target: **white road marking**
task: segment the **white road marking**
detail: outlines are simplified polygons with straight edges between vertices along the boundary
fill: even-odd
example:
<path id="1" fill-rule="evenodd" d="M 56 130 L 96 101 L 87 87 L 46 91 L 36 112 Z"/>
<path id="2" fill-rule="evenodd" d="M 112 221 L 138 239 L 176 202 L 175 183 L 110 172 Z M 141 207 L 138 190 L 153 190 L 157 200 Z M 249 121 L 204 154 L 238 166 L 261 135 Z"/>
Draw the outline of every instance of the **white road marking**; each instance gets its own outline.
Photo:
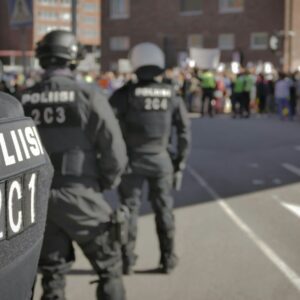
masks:
<path id="1" fill-rule="evenodd" d="M 282 184 L 282 181 L 278 178 L 274 178 L 272 181 L 273 184 L 278 185 Z"/>
<path id="2" fill-rule="evenodd" d="M 192 119 L 195 118 L 199 118 L 200 117 L 200 113 L 189 113 L 189 117 Z"/>
<path id="3" fill-rule="evenodd" d="M 298 176 L 300 176 L 300 168 L 297 167 L 291 164 L 287 163 L 283 163 L 282 166 L 287 170 Z"/>
<path id="4" fill-rule="evenodd" d="M 280 204 L 294 214 L 298 217 L 300 218 L 300 206 L 296 205 L 283 202 L 280 203 Z"/>
<path id="5" fill-rule="evenodd" d="M 257 163 L 249 163 L 249 167 L 254 168 L 259 168 L 259 164 Z"/>
<path id="6" fill-rule="evenodd" d="M 246 224 L 218 194 L 193 168 L 189 166 L 187 170 L 197 182 L 201 186 L 214 198 L 224 211 L 229 217 L 248 237 L 266 256 L 285 276 L 298 290 L 300 293 L 300 279 L 299 275 L 282 260 L 260 237 L 256 235 L 254 231 Z"/>
<path id="7" fill-rule="evenodd" d="M 264 180 L 258 179 L 254 179 L 253 181 L 252 179 L 252 184 L 255 185 L 264 185 L 265 184 Z"/>
<path id="8" fill-rule="evenodd" d="M 278 195 L 274 194 L 273 196 L 272 194 L 272 198 L 277 201 L 282 201 L 282 200 Z"/>
<path id="9" fill-rule="evenodd" d="M 275 200 L 279 202 L 281 206 L 282 206 L 291 212 L 295 215 L 300 218 L 300 205 L 292 204 L 286 202 L 286 200 L 279 196 L 273 193 L 272 198 Z"/>

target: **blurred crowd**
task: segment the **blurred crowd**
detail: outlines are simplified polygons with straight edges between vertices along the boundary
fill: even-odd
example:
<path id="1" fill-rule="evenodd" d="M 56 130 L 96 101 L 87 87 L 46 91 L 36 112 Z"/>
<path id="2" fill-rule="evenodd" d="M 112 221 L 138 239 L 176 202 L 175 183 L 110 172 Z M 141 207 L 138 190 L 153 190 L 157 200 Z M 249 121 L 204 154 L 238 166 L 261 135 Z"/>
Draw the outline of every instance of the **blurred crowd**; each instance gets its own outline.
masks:
<path id="1" fill-rule="evenodd" d="M 226 113 L 231 114 L 233 118 L 240 117 L 248 118 L 253 113 L 264 114 L 277 113 L 280 118 L 293 120 L 297 113 L 297 109 L 299 109 L 300 89 L 300 72 L 296 72 L 288 74 L 274 70 L 272 73 L 257 73 L 255 69 L 240 69 L 239 72 L 226 71 L 216 72 L 208 70 L 201 70 L 195 68 L 182 70 L 176 69 L 168 70 L 165 74 L 164 80 L 175 85 L 179 94 L 184 98 L 187 107 L 190 112 L 199 112 L 201 117 L 206 114 L 212 117 L 216 114 Z"/>
<path id="2" fill-rule="evenodd" d="M 270 74 L 256 73 L 255 70 L 243 69 L 236 73 L 228 71 L 218 72 L 212 72 L 208 70 L 202 70 L 195 69 L 191 72 L 183 73 L 182 77 L 184 78 L 180 91 L 181 94 L 184 98 L 190 112 L 200 112 L 202 116 L 208 113 L 211 117 L 215 114 L 224 113 L 231 113 L 233 118 L 240 117 L 248 118 L 253 112 L 261 114 L 270 113 L 277 113 L 282 118 L 288 118 L 292 120 L 297 115 L 297 103 L 300 97 L 300 73 L 286 74 L 282 72 L 274 72 Z"/>
<path id="3" fill-rule="evenodd" d="M 234 72 L 230 70 L 215 71 L 209 70 L 201 70 L 197 68 L 173 68 L 166 70 L 164 74 L 159 80 L 173 85 L 179 95 L 183 97 L 189 112 L 200 113 L 200 116 L 208 115 L 212 117 L 217 114 L 231 114 L 234 119 L 238 117 L 245 118 L 250 117 L 251 113 L 266 114 L 277 113 L 280 118 L 293 120 L 300 112 L 300 107 L 299 103 L 300 95 L 300 71 L 289 74 L 274 70 L 268 73 L 259 72 L 255 69 L 244 69 L 240 68 L 238 72 Z M 86 82 L 100 88 L 109 96 L 116 90 L 128 82 L 135 79 L 133 74 L 114 72 L 111 71 L 100 74 L 90 73 L 78 73 L 77 76 L 78 81 Z M 18 97 L 22 90 L 31 86 L 41 78 L 42 74 L 38 72 L 32 72 L 25 77 L 23 74 L 4 74 L 0 82 L 0 90 L 14 95 Z"/>

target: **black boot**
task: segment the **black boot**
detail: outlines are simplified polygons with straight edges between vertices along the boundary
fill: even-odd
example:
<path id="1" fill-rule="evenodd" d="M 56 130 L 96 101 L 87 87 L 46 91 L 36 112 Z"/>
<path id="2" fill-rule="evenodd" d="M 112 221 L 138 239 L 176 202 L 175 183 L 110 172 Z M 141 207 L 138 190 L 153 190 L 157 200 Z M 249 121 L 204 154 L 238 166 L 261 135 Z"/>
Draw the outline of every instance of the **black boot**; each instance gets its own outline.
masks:
<path id="1" fill-rule="evenodd" d="M 133 274 L 133 267 L 135 264 L 137 259 L 137 255 L 133 254 L 129 256 L 125 255 L 123 255 L 123 259 L 122 257 L 123 263 L 123 274 L 125 275 L 129 275 Z"/>
<path id="2" fill-rule="evenodd" d="M 121 277 L 115 277 L 113 278 L 102 278 L 98 281 L 98 285 L 96 293 L 97 297 L 98 300 L 125 300 L 126 298 L 125 288 L 124 287 L 123 282 Z"/>
<path id="3" fill-rule="evenodd" d="M 163 254 L 162 257 L 161 255 L 160 266 L 162 273 L 168 274 L 172 272 L 178 264 L 179 259 L 178 258 L 176 255 L 177 254 L 171 253 L 173 254 Z"/>

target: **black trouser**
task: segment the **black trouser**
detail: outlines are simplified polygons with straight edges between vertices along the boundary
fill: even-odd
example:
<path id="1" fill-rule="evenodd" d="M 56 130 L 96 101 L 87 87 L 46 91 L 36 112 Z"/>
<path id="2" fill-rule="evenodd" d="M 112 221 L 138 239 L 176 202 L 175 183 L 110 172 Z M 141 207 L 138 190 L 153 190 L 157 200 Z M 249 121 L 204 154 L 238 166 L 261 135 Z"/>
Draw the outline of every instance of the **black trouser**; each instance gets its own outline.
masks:
<path id="1" fill-rule="evenodd" d="M 76 241 L 91 264 L 93 268 L 100 278 L 97 291 L 97 299 L 106 300 L 125 300 L 125 293 L 122 278 L 122 262 L 120 246 L 117 242 L 112 240 L 111 235 L 111 225 L 110 221 L 111 209 L 103 199 L 101 194 L 96 192 L 91 188 L 87 188 L 79 183 L 72 186 L 52 190 L 49 205 L 47 224 L 45 233 L 44 242 L 39 265 L 42 273 L 43 300 L 61 300 L 65 299 L 64 289 L 65 287 L 65 274 L 69 271 L 74 260 L 74 250 L 72 245 L 72 241 Z"/>
<path id="2" fill-rule="evenodd" d="M 259 111 L 260 113 L 264 113 L 266 110 L 266 96 L 262 95 L 263 96 L 258 97 L 259 101 Z"/>
<path id="3" fill-rule="evenodd" d="M 232 113 L 234 117 L 235 117 L 238 112 L 241 116 L 242 115 L 243 105 L 243 94 L 241 93 L 234 93 L 232 96 L 231 100 L 232 104 Z M 239 111 L 237 111 L 237 106 L 239 103 Z"/>
<path id="4" fill-rule="evenodd" d="M 173 211 L 173 199 L 171 195 L 173 175 L 169 174 L 163 175 L 159 177 L 150 177 L 137 174 L 129 174 L 124 176 L 119 189 L 122 203 L 128 207 L 130 212 L 129 236 L 129 240 L 127 244 L 123 249 L 123 257 L 124 263 L 131 265 L 135 265 L 136 256 L 134 253 L 137 235 L 137 221 L 141 204 L 142 190 L 144 182 L 147 181 L 149 185 L 149 199 L 155 214 L 156 229 L 158 234 L 161 256 L 161 263 L 169 259 L 171 259 L 174 254 L 174 233 L 175 229 Z"/>
<path id="5" fill-rule="evenodd" d="M 214 97 L 214 89 L 208 88 L 203 88 L 202 93 L 201 113 L 202 115 L 204 114 L 204 110 L 206 99 L 208 99 L 208 111 L 209 115 L 212 115 L 212 101 Z"/>
<path id="6" fill-rule="evenodd" d="M 243 92 L 242 95 L 242 110 L 244 114 L 244 110 L 246 112 L 246 116 L 249 117 L 250 115 L 250 92 Z"/>
<path id="7" fill-rule="evenodd" d="M 296 114 L 297 100 L 296 96 L 292 96 L 290 99 L 290 105 L 291 115 L 293 118 Z"/>

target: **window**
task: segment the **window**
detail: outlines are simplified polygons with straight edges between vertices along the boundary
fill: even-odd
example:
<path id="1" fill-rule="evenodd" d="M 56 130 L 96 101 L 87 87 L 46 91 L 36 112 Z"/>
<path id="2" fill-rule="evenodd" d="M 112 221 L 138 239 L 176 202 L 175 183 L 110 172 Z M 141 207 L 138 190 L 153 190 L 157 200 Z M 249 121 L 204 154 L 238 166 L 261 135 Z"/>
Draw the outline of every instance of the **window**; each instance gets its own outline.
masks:
<path id="1" fill-rule="evenodd" d="M 37 27 L 37 32 L 42 35 L 57 29 L 62 29 L 56 26 L 42 25 L 41 25 Z"/>
<path id="2" fill-rule="evenodd" d="M 97 18 L 94 16 L 84 16 L 82 20 L 84 22 L 82 23 L 89 24 L 96 24 L 97 22 Z"/>
<path id="3" fill-rule="evenodd" d="M 60 29 L 63 30 L 70 31 L 71 29 L 71 27 L 69 26 L 54 26 L 46 25 L 42 25 L 37 28 L 37 31 L 42 34 L 53 31 L 54 30 Z"/>
<path id="4" fill-rule="evenodd" d="M 62 25 L 58 26 L 57 25 L 57 29 L 59 29 L 67 31 L 71 31 L 71 26 L 60 26 Z"/>
<path id="5" fill-rule="evenodd" d="M 263 50 L 268 49 L 268 33 L 260 32 L 262 33 L 252 33 L 251 36 L 251 49 L 258 50 Z"/>
<path id="6" fill-rule="evenodd" d="M 218 44 L 218 48 L 222 50 L 232 50 L 236 47 L 235 46 L 234 34 L 221 34 L 219 35 Z"/>
<path id="7" fill-rule="evenodd" d="M 202 0 L 180 0 L 181 12 L 184 13 L 198 13 L 202 11 Z"/>
<path id="8" fill-rule="evenodd" d="M 93 12 L 97 10 L 97 4 L 95 3 L 83 3 L 83 9 L 86 11 Z"/>
<path id="9" fill-rule="evenodd" d="M 39 0 L 40 3 L 46 5 L 56 5 L 58 2 L 58 0 Z"/>
<path id="10" fill-rule="evenodd" d="M 70 6 L 71 4 L 71 0 L 39 0 L 37 1 L 41 4 L 48 5 L 56 5 L 60 4 L 64 6 Z"/>
<path id="11" fill-rule="evenodd" d="M 71 19 L 71 14 L 67 12 L 63 12 L 65 13 L 61 13 L 60 18 L 64 21 L 70 21 Z"/>
<path id="12" fill-rule="evenodd" d="M 114 62 L 110 62 L 110 70 L 115 71 L 119 70 L 118 69 L 118 62 L 112 61 Z"/>
<path id="13" fill-rule="evenodd" d="M 244 9 L 244 0 L 219 0 L 220 12 L 223 13 L 227 13 L 242 12 Z"/>
<path id="14" fill-rule="evenodd" d="M 129 37 L 124 36 L 120 36 L 118 37 L 112 37 L 110 40 L 110 49 L 114 51 L 125 51 L 129 49 L 130 47 L 130 42 Z"/>
<path id="15" fill-rule="evenodd" d="M 61 4 L 65 6 L 70 6 L 71 4 L 71 0 L 61 0 Z"/>
<path id="16" fill-rule="evenodd" d="M 38 11 L 38 16 L 40 19 L 49 20 L 57 20 L 58 18 L 58 14 L 56 12 L 52 11 Z"/>
<path id="17" fill-rule="evenodd" d="M 110 17 L 113 18 L 128 18 L 129 16 L 129 0 L 111 0 L 109 1 L 110 5 Z"/>
<path id="18" fill-rule="evenodd" d="M 87 39 L 94 39 L 99 37 L 99 32 L 96 30 L 85 29 L 81 31 L 81 37 Z"/>
<path id="19" fill-rule="evenodd" d="M 190 34 L 188 37 L 187 43 L 188 47 L 188 49 L 193 48 L 202 48 L 203 46 L 203 36 L 200 34 Z"/>
<path id="20" fill-rule="evenodd" d="M 44 34 L 46 31 L 46 29 L 44 25 L 41 25 L 36 28 L 36 32 L 39 34 Z"/>

